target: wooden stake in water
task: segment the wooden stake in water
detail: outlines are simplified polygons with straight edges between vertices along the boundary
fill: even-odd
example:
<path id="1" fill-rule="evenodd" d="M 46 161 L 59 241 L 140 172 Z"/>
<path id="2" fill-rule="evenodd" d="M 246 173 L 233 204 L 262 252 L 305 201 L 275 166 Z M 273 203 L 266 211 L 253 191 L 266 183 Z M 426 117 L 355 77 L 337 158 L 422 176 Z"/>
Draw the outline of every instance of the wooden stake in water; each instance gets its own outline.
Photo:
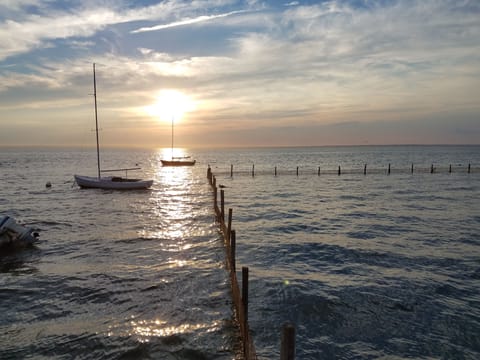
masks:
<path id="1" fill-rule="evenodd" d="M 294 325 L 290 323 L 285 323 L 282 330 L 281 345 L 281 355 L 280 360 L 295 360 L 295 329 Z"/>
<path id="2" fill-rule="evenodd" d="M 249 272 L 249 268 L 247 267 L 242 267 L 242 302 L 244 311 L 245 319 L 244 318 L 245 329 L 248 329 L 247 325 L 248 323 L 248 292 Z"/>

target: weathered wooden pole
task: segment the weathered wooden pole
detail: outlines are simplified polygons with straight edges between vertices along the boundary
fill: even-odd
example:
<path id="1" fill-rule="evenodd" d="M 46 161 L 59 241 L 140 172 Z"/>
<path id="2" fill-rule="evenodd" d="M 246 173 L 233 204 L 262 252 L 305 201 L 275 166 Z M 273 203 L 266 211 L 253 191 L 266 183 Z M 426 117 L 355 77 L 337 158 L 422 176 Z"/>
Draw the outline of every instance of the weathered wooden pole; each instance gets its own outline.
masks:
<path id="1" fill-rule="evenodd" d="M 255 166 L 253 163 L 252 168 L 252 177 L 256 176 L 255 175 Z"/>
<path id="2" fill-rule="evenodd" d="M 391 172 L 391 165 L 389 162 L 388 167 L 388 176 Z"/>
<path id="3" fill-rule="evenodd" d="M 433 174 L 434 172 L 434 166 L 435 165 L 431 164 L 431 168 L 430 173 Z"/>
<path id="4" fill-rule="evenodd" d="M 217 200 L 218 194 L 218 189 L 214 186 L 212 184 L 214 195 L 214 206 L 215 214 L 217 218 L 218 221 L 218 212 L 217 214 L 218 206 Z"/>
<path id="5" fill-rule="evenodd" d="M 319 166 L 318 169 L 318 176 L 320 176 L 321 170 Z"/>
<path id="6" fill-rule="evenodd" d="M 225 223 L 225 219 L 224 202 L 224 189 L 220 190 L 221 198 L 221 213 L 220 211 L 221 222 Z"/>
<path id="7" fill-rule="evenodd" d="M 449 173 L 453 172 L 452 171 L 452 166 L 450 163 L 449 168 Z"/>
<path id="8" fill-rule="evenodd" d="M 212 186 L 216 188 L 216 178 L 214 175 L 213 178 Z"/>
<path id="9" fill-rule="evenodd" d="M 366 175 L 367 168 L 367 164 L 364 164 L 364 175 Z"/>
<path id="10" fill-rule="evenodd" d="M 225 240 L 228 242 L 226 243 L 230 243 L 231 233 L 232 216 L 232 212 L 233 212 L 232 208 L 229 208 L 228 218 L 227 233 L 227 238 Z"/>
<path id="11" fill-rule="evenodd" d="M 341 175 L 341 168 L 339 165 L 338 170 L 338 175 Z"/>
<path id="12" fill-rule="evenodd" d="M 280 360 L 295 360 L 295 329 L 294 325 L 290 323 L 285 323 L 282 330 L 281 345 L 281 355 Z"/>
<path id="13" fill-rule="evenodd" d="M 210 185 L 211 183 L 211 177 L 212 175 L 210 165 L 208 165 L 207 172 L 207 180 L 208 178 Z"/>
<path id="14" fill-rule="evenodd" d="M 413 175 L 414 170 L 414 166 L 412 162 L 411 167 L 411 172 Z"/>
<path id="15" fill-rule="evenodd" d="M 233 164 L 231 164 L 230 175 L 231 179 L 233 176 Z"/>
<path id="16" fill-rule="evenodd" d="M 249 271 L 248 267 L 242 267 L 242 302 L 244 313 L 244 327 L 247 333 L 248 325 L 248 293 Z"/>
<path id="17" fill-rule="evenodd" d="M 277 169 L 276 165 L 274 170 L 275 178 L 277 175 Z"/>
<path id="18" fill-rule="evenodd" d="M 236 232 L 233 228 L 231 231 L 230 249 L 231 267 L 232 267 L 231 271 L 236 272 L 236 248 Z"/>
<path id="19" fill-rule="evenodd" d="M 472 172 L 471 171 L 471 165 L 469 162 L 468 167 L 468 173 Z"/>
<path id="20" fill-rule="evenodd" d="M 296 170 L 296 175 L 298 178 L 299 172 L 299 168 L 297 165 Z"/>

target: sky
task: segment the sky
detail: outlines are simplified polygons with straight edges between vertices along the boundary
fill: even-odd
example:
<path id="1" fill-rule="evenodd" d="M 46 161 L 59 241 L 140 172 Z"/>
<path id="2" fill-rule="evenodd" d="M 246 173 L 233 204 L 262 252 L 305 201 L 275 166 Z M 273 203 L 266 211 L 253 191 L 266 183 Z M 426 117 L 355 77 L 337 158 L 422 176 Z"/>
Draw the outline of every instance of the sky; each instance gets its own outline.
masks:
<path id="1" fill-rule="evenodd" d="M 325 146 L 330 145 L 418 144 L 480 144 L 480 0 L 344 0 L 320 1 L 226 0 L 163 1 L 89 0 L 0 0 L 0 146 L 95 146 L 93 67 L 95 62 L 96 91 L 101 146 L 140 147 L 168 147 L 171 143 L 171 123 L 175 123 L 175 147 Z"/>

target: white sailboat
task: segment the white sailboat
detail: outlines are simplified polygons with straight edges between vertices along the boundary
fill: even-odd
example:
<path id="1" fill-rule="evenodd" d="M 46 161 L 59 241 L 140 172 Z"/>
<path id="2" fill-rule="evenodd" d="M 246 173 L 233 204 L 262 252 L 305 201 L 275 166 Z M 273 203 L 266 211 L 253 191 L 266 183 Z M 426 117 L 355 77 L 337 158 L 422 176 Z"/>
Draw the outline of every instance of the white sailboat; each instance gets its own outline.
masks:
<path id="1" fill-rule="evenodd" d="M 171 153 L 172 155 L 170 160 L 168 160 L 162 159 L 161 162 L 163 166 L 191 166 L 195 165 L 196 161 L 197 160 L 186 160 L 190 157 L 175 157 L 173 156 L 174 146 L 174 119 L 172 116 L 172 121 L 171 148 Z"/>
<path id="2" fill-rule="evenodd" d="M 146 180 L 115 176 L 102 177 L 101 175 L 102 171 L 100 167 L 100 155 L 99 142 L 98 127 L 97 106 L 96 87 L 95 64 L 94 62 L 93 67 L 94 99 L 95 107 L 96 143 L 97 151 L 97 168 L 98 172 L 97 177 L 78 175 L 74 175 L 75 180 L 78 185 L 83 188 L 95 188 L 106 189 L 125 190 L 146 189 L 152 186 L 154 180 Z M 128 170 L 137 170 L 141 168 L 125 168 L 123 169 L 105 170 L 102 172 L 121 171 L 125 171 L 127 175 Z"/>

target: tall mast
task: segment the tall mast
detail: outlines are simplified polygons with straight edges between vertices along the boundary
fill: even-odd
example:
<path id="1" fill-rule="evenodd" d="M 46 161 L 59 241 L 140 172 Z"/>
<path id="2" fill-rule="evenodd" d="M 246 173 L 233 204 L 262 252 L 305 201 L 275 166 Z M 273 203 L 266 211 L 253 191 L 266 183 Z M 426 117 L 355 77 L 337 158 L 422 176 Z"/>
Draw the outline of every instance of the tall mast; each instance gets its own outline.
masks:
<path id="1" fill-rule="evenodd" d="M 93 92 L 94 98 L 95 109 L 96 137 L 97 157 L 97 162 L 98 176 L 99 180 L 101 176 L 100 165 L 100 160 L 99 141 L 98 126 L 97 107 L 96 86 L 95 67 L 95 63 L 93 63 L 93 70 L 94 90 L 94 94 Z"/>
<path id="2" fill-rule="evenodd" d="M 172 114 L 172 130 L 171 147 L 171 157 L 173 161 L 173 155 L 174 139 L 174 117 Z"/>

